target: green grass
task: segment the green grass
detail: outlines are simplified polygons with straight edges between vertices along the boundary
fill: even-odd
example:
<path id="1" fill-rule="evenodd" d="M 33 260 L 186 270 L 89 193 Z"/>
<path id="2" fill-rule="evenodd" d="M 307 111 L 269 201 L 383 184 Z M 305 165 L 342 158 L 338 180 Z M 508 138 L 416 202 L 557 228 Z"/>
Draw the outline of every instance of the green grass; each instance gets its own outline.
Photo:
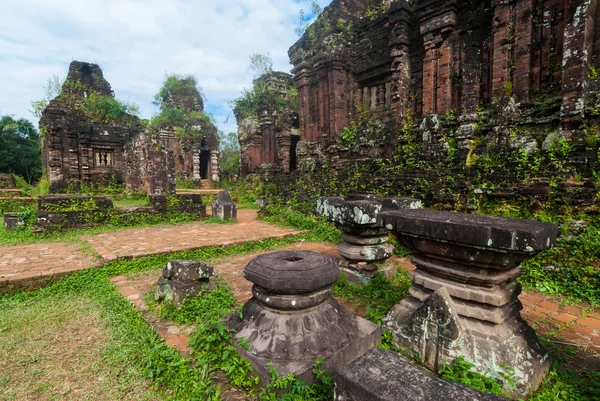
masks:
<path id="1" fill-rule="evenodd" d="M 0 400 L 69 400 L 73 398 L 95 400 L 162 400 L 167 398 L 164 392 L 152 389 L 152 384 L 141 369 L 128 363 L 128 357 L 135 351 L 110 323 L 110 316 L 104 312 L 96 299 L 86 293 L 41 297 L 34 302 L 12 302 L 13 308 L 3 309 L 0 315 Z"/>
<path id="2" fill-rule="evenodd" d="M 113 199 L 113 204 L 116 208 L 127 207 L 141 207 L 150 206 L 150 204 L 149 200 L 146 196 L 145 198 L 123 198 Z"/>
<path id="3" fill-rule="evenodd" d="M 34 292 L 20 292 L 0 295 L 0 319 L 11 320 L 8 311 L 32 309 L 32 315 L 39 314 L 43 305 L 53 305 L 60 309 L 62 300 L 86 299 L 93 303 L 92 309 L 101 311 L 106 327 L 110 328 L 112 339 L 119 346 L 112 357 L 119 371 L 134 372 L 133 380 L 148 378 L 163 391 L 168 392 L 173 400 L 209 400 L 218 399 L 219 389 L 214 387 L 211 376 L 216 368 L 240 373 L 244 371 L 244 362 L 221 355 L 221 363 L 210 366 L 202 363 L 199 349 L 196 357 L 200 364 L 192 364 L 166 345 L 147 324 L 129 302 L 119 294 L 108 278 L 118 275 L 146 272 L 161 268 L 170 259 L 196 259 L 211 261 L 223 256 L 236 255 L 271 249 L 297 241 L 303 237 L 298 236 L 294 238 L 250 242 L 228 248 L 212 247 L 166 255 L 154 256 L 136 260 L 113 262 L 99 268 L 79 272 Z M 230 292 L 214 292 L 215 302 L 200 301 L 189 315 L 180 317 L 181 322 L 199 319 L 217 318 L 230 310 L 227 299 L 233 299 Z M 205 348 L 203 352 L 212 358 L 219 352 L 231 351 L 231 344 L 214 341 L 215 332 L 220 326 L 214 326 L 208 322 L 195 337 L 205 339 L 196 343 L 206 345 L 212 337 L 211 348 Z M 248 384 L 247 377 L 233 374 L 233 379 Z M 228 339 L 226 333 L 221 333 L 219 338 Z M 120 372 L 117 380 L 121 380 Z"/>
<path id="4" fill-rule="evenodd" d="M 394 276 L 388 280 L 382 273 L 378 273 L 369 283 L 363 286 L 349 283 L 343 274 L 339 281 L 334 284 L 334 295 L 359 307 L 366 307 L 366 312 L 363 317 L 380 325 L 382 319 L 400 299 L 408 295 L 408 290 L 411 284 L 408 274 L 405 270 L 398 269 Z"/>

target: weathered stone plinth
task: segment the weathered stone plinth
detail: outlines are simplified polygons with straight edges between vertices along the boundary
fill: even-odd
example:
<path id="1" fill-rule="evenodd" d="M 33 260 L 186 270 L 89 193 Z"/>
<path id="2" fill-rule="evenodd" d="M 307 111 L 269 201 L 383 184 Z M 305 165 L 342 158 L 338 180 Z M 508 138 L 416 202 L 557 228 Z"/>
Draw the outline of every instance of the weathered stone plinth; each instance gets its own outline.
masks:
<path id="1" fill-rule="evenodd" d="M 382 262 L 389 258 L 392 254 L 393 247 L 388 242 L 388 230 L 377 225 L 376 221 L 378 213 L 384 210 L 416 209 L 421 207 L 421 201 L 411 198 L 385 198 L 373 195 L 353 195 L 346 199 L 338 197 L 323 197 L 317 199 L 317 213 L 324 215 L 330 221 L 335 223 L 342 232 L 343 242 L 338 245 L 338 252 L 342 258 L 340 264 L 347 278 L 352 282 L 359 284 L 364 284 L 369 281 L 378 270 L 377 263 Z"/>
<path id="2" fill-rule="evenodd" d="M 213 276 L 214 268 L 200 261 L 190 260 L 171 260 L 163 270 L 162 277 L 158 279 L 155 297 L 156 300 L 169 302 L 178 307 L 182 304 L 185 298 L 194 296 L 204 289 L 210 288 L 209 278 Z"/>
<path id="3" fill-rule="evenodd" d="M 4 213 L 4 225 L 7 231 L 10 231 L 18 228 L 19 227 L 24 226 L 25 223 L 23 218 L 20 213 L 15 213 L 9 212 L 11 213 Z"/>
<path id="4" fill-rule="evenodd" d="M 38 197 L 37 224 L 32 228 L 34 232 L 41 232 L 46 230 L 76 228 L 93 227 L 101 225 L 107 221 L 114 210 L 112 201 L 109 197 L 103 196 L 54 195 Z"/>
<path id="5" fill-rule="evenodd" d="M 155 211 L 159 213 L 166 213 L 175 211 L 194 215 L 200 218 L 206 218 L 206 205 L 203 204 L 202 195 L 198 194 L 176 194 L 174 195 L 153 195 L 149 196 L 150 204 Z"/>
<path id="6" fill-rule="evenodd" d="M 479 392 L 461 384 L 449 382 L 428 373 L 402 356 L 392 351 L 379 349 L 374 349 L 341 369 L 335 378 L 335 401 L 342 401 L 440 401 L 444 400 L 461 401 L 507 401 L 503 397 Z"/>
<path id="7" fill-rule="evenodd" d="M 236 347 L 242 356 L 250 361 L 255 372 L 264 386 L 271 381 L 267 366 L 270 362 L 282 376 L 293 372 L 297 378 L 309 383 L 314 383 L 315 379 L 312 368 L 316 360 L 321 358 L 325 361 L 320 367 L 332 375 L 343 365 L 357 358 L 380 343 L 380 327 L 348 312 L 331 295 L 331 285 L 340 278 L 339 264 L 332 258 L 312 251 L 282 251 L 256 257 L 244 269 L 244 277 L 253 283 L 253 297 L 244 306 L 241 317 L 236 314 L 229 318 L 228 327 L 233 330 Z M 238 342 L 244 343 L 245 347 L 239 346 Z"/>
<path id="8" fill-rule="evenodd" d="M 218 193 L 212 203 L 212 216 L 217 217 L 222 220 L 235 220 L 237 217 L 237 210 L 235 204 L 232 199 L 227 189 Z"/>
<path id="9" fill-rule="evenodd" d="M 394 307 L 387 319 L 387 325 L 393 330 L 395 342 L 414 357 L 420 358 L 429 369 L 436 371 L 443 365 L 463 355 L 480 372 L 488 372 L 491 377 L 501 378 L 499 373 L 507 371 L 501 366 L 513 367 L 516 387 L 504 389 L 517 395 L 524 395 L 537 387 L 550 364 L 547 352 L 541 346 L 535 333 L 520 316 L 521 304 L 517 298 L 522 288 L 515 280 L 521 273 L 520 263 L 553 246 L 557 235 L 557 227 L 551 223 L 426 210 L 400 210 L 379 213 L 378 222 L 393 232 L 400 243 L 414 251 L 412 261 L 418 269 L 411 273 L 413 284 L 410 289 L 410 296 Z"/>

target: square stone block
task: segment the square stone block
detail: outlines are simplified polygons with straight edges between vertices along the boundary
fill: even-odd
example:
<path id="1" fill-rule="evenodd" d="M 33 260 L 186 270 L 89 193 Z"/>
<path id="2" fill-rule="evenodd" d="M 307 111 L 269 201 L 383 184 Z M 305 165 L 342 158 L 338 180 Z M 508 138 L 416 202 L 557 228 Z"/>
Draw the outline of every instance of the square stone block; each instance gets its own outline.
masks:
<path id="1" fill-rule="evenodd" d="M 334 400 L 339 401 L 406 401 L 410 400 L 421 401 L 501 401 L 506 399 L 499 396 L 482 393 L 460 384 L 446 381 L 425 371 L 402 356 L 392 351 L 379 349 L 374 349 L 340 369 L 334 380 L 335 386 Z"/>

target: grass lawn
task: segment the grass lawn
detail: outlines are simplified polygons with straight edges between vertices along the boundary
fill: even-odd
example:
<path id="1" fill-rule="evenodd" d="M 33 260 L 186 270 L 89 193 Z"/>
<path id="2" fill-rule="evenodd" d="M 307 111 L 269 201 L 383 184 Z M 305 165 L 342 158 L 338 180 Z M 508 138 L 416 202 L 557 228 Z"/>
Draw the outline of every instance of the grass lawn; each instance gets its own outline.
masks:
<path id="1" fill-rule="evenodd" d="M 128 341 L 109 325 L 100 306 L 84 294 L 58 295 L 40 299 L 34 302 L 23 302 L 12 308 L 4 308 L 0 314 L 0 400 L 158 400 L 167 399 L 164 393 L 152 389 L 152 382 L 143 376 L 143 372 L 128 362 Z"/>

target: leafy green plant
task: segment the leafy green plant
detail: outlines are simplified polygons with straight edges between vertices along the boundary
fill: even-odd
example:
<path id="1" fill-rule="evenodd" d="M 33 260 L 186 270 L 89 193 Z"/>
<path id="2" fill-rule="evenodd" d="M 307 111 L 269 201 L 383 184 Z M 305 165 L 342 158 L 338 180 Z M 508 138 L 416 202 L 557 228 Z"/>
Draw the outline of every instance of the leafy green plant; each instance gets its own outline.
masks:
<path id="1" fill-rule="evenodd" d="M 84 111 L 91 120 L 106 123 L 120 121 L 128 114 L 136 115 L 139 114 L 139 107 L 135 104 L 121 101 L 111 97 L 102 95 L 96 92 L 91 92 L 84 100 L 80 109 Z"/>
<path id="2" fill-rule="evenodd" d="M 388 279 L 381 273 L 376 274 L 366 285 L 357 285 L 349 283 L 344 276 L 337 282 L 333 286 L 335 296 L 353 303 L 358 306 L 366 306 L 366 312 L 364 317 L 380 325 L 386 313 L 402 298 L 407 295 L 411 282 L 406 271 L 402 270 L 398 270 L 392 278 Z"/>
<path id="3" fill-rule="evenodd" d="M 325 371 L 318 368 L 323 364 L 323 359 L 318 359 L 315 363 L 312 371 L 316 378 L 316 383 L 311 386 L 295 378 L 292 373 L 286 376 L 281 376 L 270 362 L 268 368 L 270 375 L 270 381 L 268 385 L 259 392 L 259 401 L 326 401 L 330 400 L 333 394 L 333 378 L 326 375 Z M 277 394 L 283 392 L 282 391 L 286 392 L 279 398 Z"/>
<path id="4" fill-rule="evenodd" d="M 167 74 L 159 90 L 154 97 L 154 104 L 159 106 L 168 99 L 171 94 L 176 93 L 184 93 L 188 95 L 192 95 L 197 91 L 202 101 L 204 100 L 203 89 L 198 85 L 197 78 L 192 74 Z"/>
<path id="5" fill-rule="evenodd" d="M 494 394 L 507 396 L 503 389 L 504 384 L 505 385 L 514 387 L 514 383 L 511 377 L 515 374 L 510 368 L 505 368 L 509 373 L 501 372 L 503 380 L 499 381 L 489 377 L 486 373 L 482 374 L 478 373 L 473 370 L 474 365 L 466 360 L 461 356 L 453 361 L 451 364 L 444 364 L 438 373 L 442 378 L 464 384 L 470 387 L 483 392 Z"/>

